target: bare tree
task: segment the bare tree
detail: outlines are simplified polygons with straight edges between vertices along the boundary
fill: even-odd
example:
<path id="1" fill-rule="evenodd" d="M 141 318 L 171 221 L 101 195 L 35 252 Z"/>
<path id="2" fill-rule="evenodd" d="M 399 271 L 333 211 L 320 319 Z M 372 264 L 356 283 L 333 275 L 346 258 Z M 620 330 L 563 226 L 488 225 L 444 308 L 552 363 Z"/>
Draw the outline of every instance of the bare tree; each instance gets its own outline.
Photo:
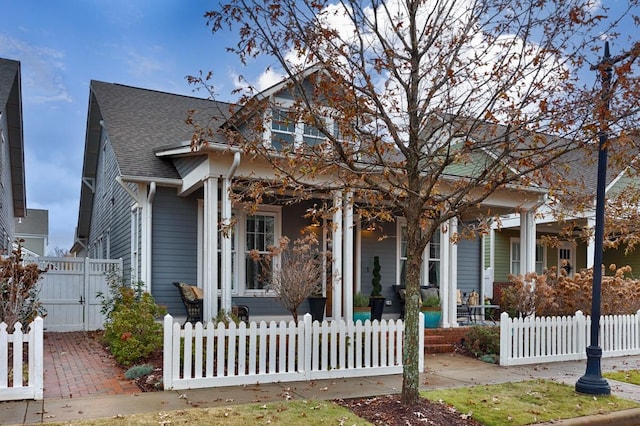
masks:
<path id="1" fill-rule="evenodd" d="M 267 289 L 274 292 L 278 299 L 291 314 L 294 321 L 298 323 L 298 316 L 297 311 L 300 305 L 310 296 L 321 294 L 322 290 L 322 279 L 324 268 L 321 255 L 317 249 L 318 242 L 314 233 L 308 233 L 296 239 L 291 248 L 289 238 L 282 237 L 278 245 L 269 247 L 269 255 L 261 255 L 256 250 L 250 253 L 250 258 L 262 266 L 261 278 L 269 282 Z"/>
<path id="2" fill-rule="evenodd" d="M 471 231 L 483 231 L 487 219 L 496 214 L 480 206 L 498 190 L 526 187 L 553 188 L 563 173 L 548 166 L 567 153 L 585 146 L 592 150 L 597 127 L 591 117 L 594 90 L 579 85 L 577 71 L 585 67 L 584 53 L 596 56 L 596 36 L 618 23 L 588 1 L 545 1 L 533 2 L 454 0 L 357 1 L 293 0 L 229 0 L 205 15 L 214 33 L 230 29 L 240 34 L 236 45 L 229 48 L 245 63 L 262 54 L 276 61 L 274 70 L 291 81 L 285 88 L 292 99 L 283 122 L 303 122 L 319 130 L 326 142 L 316 145 L 284 144 L 278 149 L 263 138 L 272 118 L 270 98 L 255 96 L 257 88 L 248 84 L 235 112 L 243 120 L 229 123 L 227 138 L 250 154 L 268 160 L 278 175 L 273 182 L 244 182 L 235 190 L 246 200 L 259 200 L 267 194 L 291 194 L 301 200 L 315 191 L 336 189 L 351 192 L 361 209 L 358 213 L 381 220 L 392 220 L 395 214 L 405 216 L 407 228 L 406 324 L 402 402 L 411 405 L 418 401 L 418 327 L 420 274 L 423 250 L 436 231 L 455 218 L 470 224 Z M 193 136 L 194 147 L 208 142 L 213 133 L 201 129 Z M 207 84 L 209 77 L 191 80 Z M 628 2 L 629 10 L 637 6 L 636 0 Z"/>

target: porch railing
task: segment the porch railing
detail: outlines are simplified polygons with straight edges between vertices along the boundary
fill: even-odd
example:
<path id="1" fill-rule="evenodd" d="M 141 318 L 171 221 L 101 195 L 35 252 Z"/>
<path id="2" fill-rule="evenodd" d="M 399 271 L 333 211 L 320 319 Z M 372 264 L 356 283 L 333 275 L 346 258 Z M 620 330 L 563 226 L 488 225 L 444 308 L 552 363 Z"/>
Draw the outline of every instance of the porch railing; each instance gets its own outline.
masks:
<path id="1" fill-rule="evenodd" d="M 507 313 L 501 313 L 500 330 L 500 365 L 518 365 L 559 361 L 586 359 L 586 348 L 590 343 L 590 334 L 591 320 L 590 316 L 586 316 L 578 310 L 574 316 L 510 318 Z M 632 315 L 610 315 L 602 316 L 600 320 L 599 343 L 603 351 L 602 357 L 609 357 L 640 354 L 640 311 Z"/>
<path id="2" fill-rule="evenodd" d="M 8 326 L 5 322 L 0 323 L 0 401 L 31 399 L 39 400 L 43 399 L 43 319 L 38 316 L 28 327 L 28 333 L 23 332 L 21 323 L 15 323 L 13 334 L 7 333 Z M 24 359 L 25 345 L 27 350 L 27 359 Z M 27 378 L 23 375 L 27 371 Z"/>
<path id="3" fill-rule="evenodd" d="M 248 326 L 242 322 L 238 325 L 231 323 L 227 326 L 210 322 L 205 325 L 186 323 L 184 328 L 169 315 L 164 317 L 164 352 L 163 381 L 165 389 L 185 389 L 263 383 L 394 374 L 402 373 L 402 354 L 405 326 L 401 320 L 356 322 L 334 321 L 312 322 L 311 315 L 306 314 L 298 324 L 294 322 L 251 322 Z M 424 364 L 423 345 L 424 341 L 423 322 L 421 313 L 419 336 L 419 366 L 421 371 Z"/>

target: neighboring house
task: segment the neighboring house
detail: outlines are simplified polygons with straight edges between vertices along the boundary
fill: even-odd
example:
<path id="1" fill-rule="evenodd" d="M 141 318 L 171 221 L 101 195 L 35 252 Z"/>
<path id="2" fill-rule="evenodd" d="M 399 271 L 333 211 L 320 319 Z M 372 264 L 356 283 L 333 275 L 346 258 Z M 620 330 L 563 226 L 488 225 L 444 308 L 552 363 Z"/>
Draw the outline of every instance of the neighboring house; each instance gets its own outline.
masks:
<path id="1" fill-rule="evenodd" d="M 208 118 L 214 130 L 228 121 L 231 109 L 229 104 L 96 81 L 91 81 L 78 224 L 72 254 L 96 258 L 123 258 L 124 276 L 143 284 L 173 316 L 184 316 L 184 309 L 173 281 L 196 284 L 204 290 L 204 319 L 213 318 L 220 308 L 230 310 L 233 304 L 249 305 L 251 319 L 288 319 L 288 313 L 262 285 L 257 266 L 248 256 L 250 250 L 264 251 L 283 235 L 295 239 L 303 229 L 314 233 L 323 228 L 304 216 L 315 204 L 326 203 L 336 207 L 331 235 L 319 235 L 323 250 L 332 250 L 331 272 L 323 284 L 328 297 L 327 316 L 336 319 L 352 317 L 352 295 L 359 290 L 370 294 L 374 256 L 380 256 L 383 294 L 392 305 L 385 308 L 385 316 L 397 318 L 400 312 L 400 300 L 392 286 L 403 284 L 405 257 L 403 236 L 406 228 L 401 217 L 393 223 L 378 223 L 374 231 L 355 217 L 347 192 L 317 193 L 316 199 L 291 205 L 268 198 L 254 214 L 249 215 L 233 207 L 227 189 L 234 180 L 271 179 L 275 176 L 271 166 L 257 158 L 245 158 L 241 152 L 228 144 L 221 131 L 217 140 L 194 150 L 190 145 L 194 129 L 185 123 L 189 110 Z M 481 289 L 486 261 L 480 239 L 452 244 L 449 237 L 457 226 L 452 221 L 437 234 L 425 251 L 423 284 L 439 285 L 443 304 L 443 327 L 457 326 L 456 295 L 458 288 L 468 291 Z M 270 134 L 306 142 L 319 135 L 304 133 L 307 126 L 280 125 L 276 117 L 291 99 L 280 83 L 258 95 L 272 101 Z M 508 214 L 518 209 L 534 209 L 544 200 L 541 190 L 527 192 L 521 188 L 506 188 L 489 197 L 485 204 L 493 211 Z M 218 232 L 220 222 L 228 222 L 233 216 L 235 225 L 229 236 Z M 523 244 L 527 244 L 527 235 L 522 235 Z"/>
<path id="2" fill-rule="evenodd" d="M 5 255 L 11 250 L 15 235 L 15 218 L 23 218 L 26 214 L 26 198 L 24 160 L 24 150 L 21 89 L 21 67 L 19 61 L 0 58 L 0 253 Z"/>
<path id="3" fill-rule="evenodd" d="M 565 156 L 564 163 L 570 166 L 564 171 L 567 182 L 575 182 L 573 193 L 587 200 L 593 200 L 591 208 L 579 213 L 573 212 L 570 201 L 561 199 L 549 200 L 535 212 L 530 212 L 530 219 L 523 224 L 522 219 L 515 215 L 503 218 L 500 224 L 495 223 L 491 234 L 485 237 L 486 263 L 490 268 L 487 273 L 498 288 L 509 281 L 509 274 L 519 275 L 526 271 L 534 271 L 540 275 L 546 270 L 555 267 L 558 271 L 563 267 L 570 277 L 581 269 L 593 267 L 595 248 L 594 238 L 585 241 L 584 230 L 595 227 L 595 195 L 597 183 L 597 164 L 589 155 L 596 156 L 597 150 L 593 152 L 577 151 Z M 609 161 L 606 185 L 605 184 L 607 200 L 624 190 L 637 190 L 635 172 L 630 175 L 631 168 L 620 166 L 620 161 Z M 625 246 L 617 248 L 606 248 L 603 253 L 603 264 L 607 266 L 614 264 L 620 267 L 626 265 L 631 266 L 636 276 L 640 269 L 640 256 L 635 250 L 625 255 Z M 535 236 L 536 245 L 529 253 L 536 253 L 530 259 L 535 261 L 534 265 L 524 266 L 524 260 L 527 256 L 521 248 L 520 237 L 523 232 Z M 604 274 L 614 274 L 607 267 Z M 558 222 L 558 213 L 564 218 Z M 554 205 L 555 215 L 550 207 Z"/>
<path id="4" fill-rule="evenodd" d="M 23 240 L 22 247 L 24 254 L 31 257 L 46 256 L 49 227 L 49 219 L 48 210 L 36 209 L 28 209 L 24 218 L 17 218 L 15 221 L 15 238 Z"/>

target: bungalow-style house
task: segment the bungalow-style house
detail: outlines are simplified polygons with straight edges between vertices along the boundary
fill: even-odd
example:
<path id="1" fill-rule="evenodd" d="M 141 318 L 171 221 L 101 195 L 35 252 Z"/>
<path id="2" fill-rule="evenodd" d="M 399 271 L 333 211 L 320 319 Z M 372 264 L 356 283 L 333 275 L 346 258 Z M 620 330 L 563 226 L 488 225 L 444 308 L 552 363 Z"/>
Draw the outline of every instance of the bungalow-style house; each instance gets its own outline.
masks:
<path id="1" fill-rule="evenodd" d="M 535 211 L 528 212 L 530 218 L 525 221 L 515 215 L 502 218 L 500 223 L 494 223 L 492 231 L 486 238 L 484 245 L 487 251 L 487 262 L 488 268 L 485 272 L 488 281 L 494 282 L 494 286 L 487 287 L 487 295 L 491 298 L 493 289 L 501 287 L 507 282 L 510 274 L 518 275 L 528 271 L 534 271 L 539 275 L 554 266 L 558 272 L 562 267 L 569 277 L 582 269 L 593 267 L 595 248 L 593 236 L 586 238 L 584 230 L 595 228 L 595 197 L 597 182 L 597 167 L 595 145 L 594 152 L 576 151 L 564 156 L 563 163 L 570 166 L 563 170 L 567 182 L 573 182 L 569 197 L 565 199 L 560 195 L 554 200 L 548 200 Z M 605 191 L 605 197 L 609 199 L 624 191 L 636 191 L 637 172 L 620 161 L 609 161 Z M 640 256 L 634 251 L 625 254 L 625 245 L 615 248 L 605 248 L 603 255 L 603 262 L 605 266 L 613 264 L 619 266 L 630 265 L 635 272 L 640 271 Z M 531 249 L 535 256 L 528 256 L 521 249 L 520 238 L 523 233 L 534 236 L 536 243 Z M 571 198 L 575 195 L 591 202 L 591 207 L 576 213 Z M 536 263 L 528 265 L 523 264 L 527 258 Z M 614 274 L 609 268 L 604 268 L 604 274 Z M 562 221 L 558 220 L 558 211 L 564 216 Z"/>
<path id="2" fill-rule="evenodd" d="M 173 282 L 186 282 L 202 288 L 204 295 L 204 319 L 211 319 L 221 309 L 230 311 L 233 305 L 248 305 L 251 319 L 288 319 L 289 314 L 259 280 L 256 266 L 249 256 L 251 250 L 264 252 L 283 235 L 295 239 L 302 230 L 318 232 L 323 251 L 331 250 L 331 274 L 327 274 L 323 287 L 328 300 L 326 316 L 335 319 L 351 319 L 352 297 L 356 291 L 370 293 L 374 256 L 380 258 L 383 293 L 387 300 L 384 317 L 397 319 L 401 308 L 394 286 L 403 285 L 405 257 L 403 236 L 405 228 L 401 217 L 371 229 L 356 216 L 347 191 L 317 192 L 314 199 L 291 205 L 267 198 L 257 211 L 249 214 L 233 206 L 228 189 L 234 180 L 272 179 L 275 175 L 269 164 L 257 158 L 247 158 L 220 133 L 217 140 L 193 149 L 191 142 L 194 129 L 185 122 L 191 110 L 201 117 L 208 117 L 211 128 L 221 127 L 232 117 L 230 104 L 97 81 L 91 81 L 79 213 L 73 254 L 96 258 L 123 258 L 124 276 L 141 283 L 175 317 L 185 317 L 185 310 Z M 439 286 L 443 311 L 442 327 L 457 326 L 456 297 L 458 289 L 468 292 L 482 288 L 484 270 L 488 266 L 481 240 L 463 240 L 454 245 L 449 237 L 457 225 L 453 221 L 433 238 L 424 255 L 423 285 Z M 503 214 L 535 208 L 544 201 L 544 191 L 519 187 L 502 189 L 486 200 L 486 206 Z M 267 133 L 306 142 L 314 138 L 323 138 L 301 125 L 280 126 L 276 119 Z M 292 100 L 283 82 L 258 95 L 271 101 L 273 117 Z M 330 232 L 305 214 L 321 202 L 337 207 L 331 221 Z M 232 233 L 219 233 L 220 223 L 234 223 Z M 522 245 L 528 245 L 529 234 L 520 235 Z"/>
<path id="3" fill-rule="evenodd" d="M 19 61 L 0 58 L 0 197 L 0 253 L 6 255 L 11 251 L 13 242 L 15 238 L 15 219 L 25 217 L 26 211 L 26 195 L 24 161 L 24 149 L 22 111 L 21 82 L 21 66 Z"/>

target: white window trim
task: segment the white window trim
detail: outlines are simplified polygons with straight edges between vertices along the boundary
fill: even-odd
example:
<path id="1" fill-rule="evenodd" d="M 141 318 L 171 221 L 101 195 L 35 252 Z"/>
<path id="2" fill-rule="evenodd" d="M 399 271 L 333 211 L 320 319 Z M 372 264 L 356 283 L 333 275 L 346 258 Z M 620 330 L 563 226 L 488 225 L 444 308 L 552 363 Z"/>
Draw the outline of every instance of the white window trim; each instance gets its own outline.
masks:
<path id="1" fill-rule="evenodd" d="M 265 126 L 263 134 L 263 142 L 266 147 L 271 147 L 272 137 L 272 125 L 273 109 L 277 109 L 285 112 L 290 110 L 294 106 L 294 102 L 291 100 L 278 100 L 278 103 L 265 110 Z M 296 148 L 300 146 L 304 143 L 304 122 L 299 121 L 295 123 L 294 138 L 294 147 Z M 334 121 L 327 112 L 323 117 L 325 124 L 327 130 L 334 129 Z M 326 141 L 326 137 L 318 140 Z M 314 145 L 318 147 L 321 143 Z"/>
<path id="2" fill-rule="evenodd" d="M 520 245 L 520 237 L 511 237 L 509 245 L 509 268 L 510 274 L 515 274 L 512 269 L 513 265 L 513 248 L 514 244 Z M 542 247 L 543 251 L 542 258 L 542 271 L 544 272 L 547 268 L 547 245 L 542 244 L 542 240 L 536 239 L 536 251 L 538 247 Z M 520 266 L 522 266 L 522 258 L 519 259 Z M 537 261 L 534 261 L 534 265 L 538 263 Z M 520 253 L 521 258 L 523 253 Z M 522 272 L 518 273 L 522 275 Z"/>
<path id="3" fill-rule="evenodd" d="M 274 294 L 264 289 L 250 289 L 246 288 L 246 271 L 245 266 L 246 244 L 246 220 L 249 215 L 243 212 L 238 212 L 238 223 L 237 236 L 238 234 L 237 248 L 238 258 L 236 263 L 238 282 L 238 292 L 240 296 L 272 297 Z M 275 217 L 274 232 L 274 244 L 278 244 L 281 237 L 282 221 L 282 206 L 260 205 L 253 215 L 269 215 Z"/>
<path id="4" fill-rule="evenodd" d="M 577 244 L 567 241 L 562 241 L 558 243 L 557 264 L 557 271 L 559 275 L 562 261 L 560 258 L 560 249 L 568 249 L 570 253 L 570 257 L 569 261 L 572 269 L 566 276 L 572 277 L 576 270 L 576 250 Z"/>
<path id="5" fill-rule="evenodd" d="M 402 227 L 406 227 L 407 223 L 405 217 L 396 217 L 396 236 L 397 234 L 396 243 L 396 282 L 399 286 L 401 283 L 401 261 Z M 429 262 L 432 260 L 439 263 L 440 267 L 439 275 L 441 283 L 443 278 L 442 267 L 442 257 L 438 258 L 430 258 L 429 254 L 430 252 L 430 246 L 431 242 L 429 242 L 422 254 L 423 265 L 420 276 L 420 286 L 428 285 L 428 272 Z M 439 229 L 440 235 L 440 243 L 442 249 L 442 241 L 444 240 L 441 229 Z M 439 254 L 442 253 L 440 249 Z"/>

